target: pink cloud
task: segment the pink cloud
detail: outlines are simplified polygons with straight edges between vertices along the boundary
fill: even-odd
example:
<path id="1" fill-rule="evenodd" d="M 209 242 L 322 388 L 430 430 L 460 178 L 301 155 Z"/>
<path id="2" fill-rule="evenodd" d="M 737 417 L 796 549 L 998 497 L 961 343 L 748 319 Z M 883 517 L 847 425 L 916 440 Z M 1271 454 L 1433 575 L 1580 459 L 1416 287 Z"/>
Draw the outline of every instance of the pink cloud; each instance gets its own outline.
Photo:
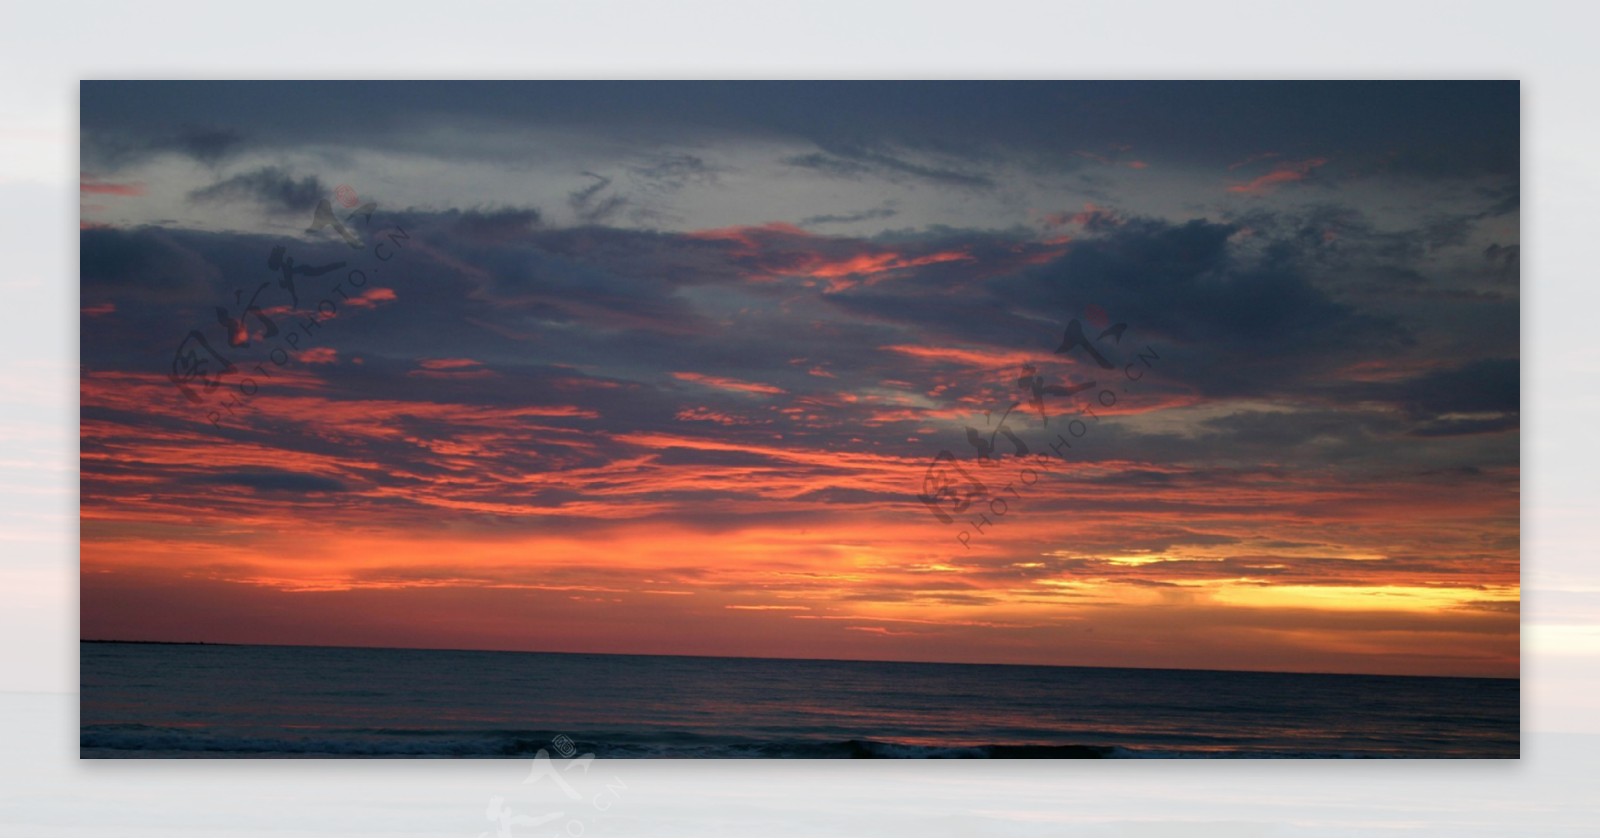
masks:
<path id="1" fill-rule="evenodd" d="M 1314 169 L 1326 164 L 1329 160 L 1320 157 L 1297 162 L 1283 163 L 1271 172 L 1260 176 L 1246 183 L 1230 185 L 1227 189 L 1231 192 L 1254 195 L 1263 195 L 1281 185 L 1306 179 Z"/>
<path id="2" fill-rule="evenodd" d="M 144 195 L 146 191 L 144 184 L 140 182 L 120 183 L 101 181 L 93 176 L 81 175 L 80 182 L 80 194 L 87 194 L 125 196 L 137 196 Z"/>

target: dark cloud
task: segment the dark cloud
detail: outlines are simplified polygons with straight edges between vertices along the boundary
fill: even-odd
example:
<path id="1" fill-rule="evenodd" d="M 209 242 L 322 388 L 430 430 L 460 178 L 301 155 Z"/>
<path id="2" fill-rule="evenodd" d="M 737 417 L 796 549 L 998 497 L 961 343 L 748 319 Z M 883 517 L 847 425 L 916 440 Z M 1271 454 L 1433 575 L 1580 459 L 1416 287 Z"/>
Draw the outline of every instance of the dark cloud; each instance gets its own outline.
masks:
<path id="1" fill-rule="evenodd" d="M 82 159 L 86 167 L 115 169 L 143 162 L 160 155 L 175 154 L 214 167 L 234 157 L 249 145 L 245 135 L 235 129 L 192 125 L 171 132 L 164 126 L 151 126 L 151 131 L 115 132 L 85 129 L 81 143 Z"/>
<path id="2" fill-rule="evenodd" d="M 453 231 L 463 239 L 478 243 L 499 243 L 516 241 L 525 237 L 542 222 L 542 216 L 538 210 L 530 208 L 505 208 L 492 210 L 467 210 L 457 214 Z"/>
<path id="3" fill-rule="evenodd" d="M 700 157 L 684 153 L 673 153 L 654 156 L 648 163 L 630 168 L 630 172 L 638 179 L 656 189 L 674 191 L 690 184 L 712 184 L 718 181 L 717 169 L 709 165 Z"/>
<path id="4" fill-rule="evenodd" d="M 583 172 L 584 176 L 594 180 L 592 184 L 569 193 L 568 203 L 582 224 L 601 224 L 612 218 L 628 204 L 627 199 L 617 194 L 602 195 L 612 184 L 613 179 L 589 172 Z"/>
<path id="5" fill-rule="evenodd" d="M 854 178 L 873 176 L 895 181 L 909 179 L 922 180 L 948 186 L 975 189 L 990 189 L 995 185 L 990 177 L 977 171 L 918 163 L 884 148 L 855 143 L 840 142 L 824 145 L 821 152 L 789 157 L 784 161 L 791 166 L 809 169 L 838 177 Z"/>
<path id="6" fill-rule="evenodd" d="M 982 310 L 1013 311 L 1066 323 L 1092 304 L 1102 307 L 1115 321 L 1126 322 L 1137 339 L 1179 349 L 1194 372 L 1192 383 L 1211 395 L 1267 394 L 1289 382 L 1318 377 L 1337 364 L 1408 343 L 1412 339 L 1396 321 L 1338 300 L 1311 280 L 1292 243 L 1277 241 L 1250 253 L 1241 252 L 1232 241 L 1241 226 L 1200 220 L 1176 223 L 1152 219 L 1132 219 L 1096 237 L 1079 241 L 1063 256 L 1043 266 L 974 286 L 920 309 L 918 314 L 942 324 L 969 324 L 963 331 L 982 328 Z M 887 314 L 894 301 L 875 301 L 874 310 Z M 1001 318 L 999 329 L 1011 329 L 1018 320 Z"/>
<path id="7" fill-rule="evenodd" d="M 811 153 L 788 157 L 783 161 L 788 165 L 812 170 L 836 177 L 851 178 L 859 177 L 871 173 L 871 167 L 859 162 L 846 160 L 819 153 Z"/>
<path id="8" fill-rule="evenodd" d="M 188 196 L 191 201 L 202 202 L 251 201 L 271 211 L 282 213 L 309 213 L 318 203 L 332 192 L 317 176 L 307 176 L 297 179 L 291 174 L 277 167 L 266 167 L 246 173 L 238 174 L 209 186 L 192 191 Z"/>
<path id="9" fill-rule="evenodd" d="M 887 206 L 846 214 L 826 214 L 807 217 L 799 223 L 804 226 L 812 226 L 828 224 L 845 224 L 871 220 L 892 218 L 898 214 L 897 209 Z"/>
<path id="10" fill-rule="evenodd" d="M 1486 262 L 1490 265 L 1495 277 L 1502 282 L 1515 283 L 1520 280 L 1520 244 L 1502 245 L 1495 243 L 1484 249 L 1483 256 Z"/>
<path id="11" fill-rule="evenodd" d="M 170 137 L 154 142 L 153 147 L 159 150 L 169 149 L 185 155 L 203 163 L 214 166 L 236 153 L 245 144 L 245 138 L 239 132 L 223 128 L 194 128 L 185 129 Z"/>
<path id="12" fill-rule="evenodd" d="M 1520 211 L 1520 181 L 1502 187 L 1485 190 L 1486 195 L 1492 202 L 1490 206 L 1481 214 L 1486 217 L 1502 216 Z"/>
<path id="13" fill-rule="evenodd" d="M 80 276 L 84 293 L 119 297 L 127 295 L 173 300 L 182 295 L 198 295 L 219 273 L 200 253 L 191 238 L 180 231 L 170 232 L 156 228 L 145 227 L 133 229 L 105 228 L 88 228 L 80 230 Z"/>
<path id="14" fill-rule="evenodd" d="M 170 135 L 172 125 L 190 124 L 198 112 L 269 147 L 346 141 L 355 135 L 376 146 L 460 155 L 460 144 L 403 129 L 425 119 L 451 125 L 490 116 L 496 124 L 514 128 L 582 124 L 623 136 L 652 136 L 664 141 L 692 133 L 794 138 L 814 144 L 820 151 L 799 166 L 926 179 L 960 187 L 987 187 L 981 163 L 999 147 L 1055 166 L 1077 160 L 1077 150 L 1130 146 L 1141 156 L 1224 168 L 1249 154 L 1271 150 L 1288 160 L 1329 155 L 1349 172 L 1444 177 L 1518 174 L 1520 152 L 1520 90 L 1517 82 L 786 82 L 678 82 L 651 84 L 619 82 L 317 82 L 85 82 L 79 87 L 84 135 L 148 138 Z M 485 148 L 484 155 L 516 156 L 516 151 Z M 919 160 L 929 154 L 945 163 Z"/>
<path id="15" fill-rule="evenodd" d="M 1491 434 L 1517 430 L 1520 426 L 1520 420 L 1516 414 L 1506 414 L 1498 416 L 1480 419 L 1440 419 L 1427 421 L 1412 429 L 1410 434 L 1419 437 L 1447 437 L 1483 434 Z"/>
<path id="16" fill-rule="evenodd" d="M 194 477 L 193 482 L 203 484 L 244 487 L 262 492 L 297 493 L 313 493 L 346 492 L 349 488 L 341 481 L 323 476 L 276 470 L 222 472 Z"/>
<path id="17" fill-rule="evenodd" d="M 1393 386 L 1405 406 L 1414 416 L 1427 416 L 1456 413 L 1474 413 L 1489 412 L 1511 414 L 1520 411 L 1520 363 L 1518 359 L 1497 358 L 1479 360 L 1451 369 L 1433 372 Z"/>

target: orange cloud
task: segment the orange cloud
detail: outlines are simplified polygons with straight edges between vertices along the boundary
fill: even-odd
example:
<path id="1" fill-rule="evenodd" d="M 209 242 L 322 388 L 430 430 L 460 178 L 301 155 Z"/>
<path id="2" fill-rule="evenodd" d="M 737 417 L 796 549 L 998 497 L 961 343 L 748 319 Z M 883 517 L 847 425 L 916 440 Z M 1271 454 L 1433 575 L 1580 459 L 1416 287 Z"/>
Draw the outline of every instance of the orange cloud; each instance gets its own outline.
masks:
<path id="1" fill-rule="evenodd" d="M 673 372 L 671 376 L 680 380 L 736 392 L 770 395 L 783 394 L 784 390 L 772 385 L 748 382 L 729 378 L 689 372 Z"/>
<path id="2" fill-rule="evenodd" d="M 422 368 L 430 370 L 443 370 L 478 367 L 483 364 L 473 359 L 457 358 L 445 358 L 443 359 L 425 359 L 418 362 Z"/>
<path id="3" fill-rule="evenodd" d="M 900 272 L 924 266 L 975 259 L 965 251 L 944 251 L 926 254 L 909 254 L 862 241 L 821 237 L 790 224 L 771 224 L 697 231 L 686 234 L 689 238 L 707 241 L 726 241 L 738 244 L 731 254 L 744 268 L 745 276 L 755 282 L 769 282 L 784 278 L 820 281 L 830 293 L 879 281 Z"/>
<path id="4" fill-rule="evenodd" d="M 1043 364 L 1054 360 L 1049 352 L 1039 352 L 959 347 L 942 347 L 915 345 L 888 345 L 880 349 L 920 359 L 954 364 L 980 370 L 1019 369 L 1026 364 Z"/>
<path id="5" fill-rule="evenodd" d="M 360 308 L 374 308 L 380 303 L 393 301 L 397 299 L 396 293 L 390 288 L 377 287 L 369 290 L 343 303 Z"/>
<path id="6" fill-rule="evenodd" d="M 420 361 L 420 368 L 406 372 L 407 377 L 415 377 L 454 380 L 480 379 L 497 377 L 499 374 L 476 361 L 468 359 L 429 359 Z"/>
<path id="7" fill-rule="evenodd" d="M 974 258 L 965 252 L 951 251 L 911 257 L 892 252 L 861 254 L 838 260 L 830 260 L 821 256 L 798 267 L 792 272 L 799 275 L 832 280 L 828 285 L 828 290 L 837 292 L 857 284 L 849 278 L 859 275 L 879 275 L 889 272 L 929 265 L 960 261 L 969 261 Z"/>

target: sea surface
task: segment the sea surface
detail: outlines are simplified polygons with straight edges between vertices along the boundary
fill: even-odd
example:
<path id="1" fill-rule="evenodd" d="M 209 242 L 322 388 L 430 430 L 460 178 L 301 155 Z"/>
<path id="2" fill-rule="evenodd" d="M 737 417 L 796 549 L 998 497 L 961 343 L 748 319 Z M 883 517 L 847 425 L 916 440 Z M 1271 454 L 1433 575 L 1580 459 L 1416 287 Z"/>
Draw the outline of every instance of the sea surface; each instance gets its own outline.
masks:
<path id="1" fill-rule="evenodd" d="M 86 758 L 171 757 L 446 757 L 467 758 L 551 756 L 771 758 L 1228 758 L 1516 758 L 1519 754 L 1519 680 L 1025 666 L 353 648 L 84 642 L 81 646 L 81 756 Z"/>

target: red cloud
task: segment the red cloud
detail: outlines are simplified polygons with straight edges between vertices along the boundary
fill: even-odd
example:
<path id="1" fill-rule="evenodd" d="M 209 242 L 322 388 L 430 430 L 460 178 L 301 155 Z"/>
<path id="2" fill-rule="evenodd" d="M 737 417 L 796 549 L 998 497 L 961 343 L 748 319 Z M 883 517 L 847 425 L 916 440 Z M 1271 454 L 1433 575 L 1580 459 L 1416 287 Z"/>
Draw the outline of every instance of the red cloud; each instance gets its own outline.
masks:
<path id="1" fill-rule="evenodd" d="M 1019 368 L 1025 364 L 1040 364 L 1048 362 L 1052 357 L 1045 353 L 1004 349 L 994 350 L 958 347 L 942 347 L 915 345 L 887 345 L 881 349 L 917 358 L 979 369 L 1002 369 Z"/>
<path id="2" fill-rule="evenodd" d="M 460 358 L 446 358 L 444 359 L 425 359 L 420 361 L 420 367 L 431 370 L 444 370 L 477 367 L 482 366 L 482 363 L 472 359 Z"/>
<path id="3" fill-rule="evenodd" d="M 463 358 L 444 358 L 442 359 L 423 359 L 418 362 L 421 369 L 409 371 L 406 375 L 414 377 L 458 379 L 469 379 L 493 377 L 498 375 L 476 360 Z"/>
<path id="4" fill-rule="evenodd" d="M 139 196 L 145 194 L 145 187 L 143 183 L 116 183 L 100 181 L 92 176 L 83 175 L 80 180 L 80 194 L 89 194 L 125 196 Z"/>
<path id="5" fill-rule="evenodd" d="M 1113 210 L 1099 206 L 1091 202 L 1085 202 L 1082 212 L 1072 213 L 1064 212 L 1052 213 L 1044 216 L 1043 220 L 1047 226 L 1054 228 L 1073 224 L 1092 230 L 1124 224 L 1124 219 Z M 1059 240 L 1050 240 L 1047 244 L 1063 244 L 1071 238 L 1064 237 Z"/>
<path id="6" fill-rule="evenodd" d="M 863 282 L 870 284 L 886 278 L 893 272 L 934 264 L 975 259 L 968 252 L 955 250 L 923 254 L 909 254 L 862 241 L 821 237 L 790 224 L 772 223 L 766 225 L 723 228 L 686 233 L 692 239 L 738 243 L 729 254 L 742 264 L 745 276 L 750 280 L 766 282 L 788 277 L 808 278 L 825 282 L 828 291 L 841 291 Z"/>
<path id="7" fill-rule="evenodd" d="M 1267 193 L 1277 186 L 1306 179 L 1314 169 L 1327 163 L 1328 159 L 1319 157 L 1297 162 L 1280 164 L 1278 168 L 1273 171 L 1255 178 L 1247 183 L 1230 185 L 1227 191 L 1245 194 L 1260 195 Z"/>
<path id="8" fill-rule="evenodd" d="M 690 372 L 673 372 L 673 377 L 681 380 L 737 392 L 752 393 L 773 395 L 786 393 L 783 389 L 771 385 L 741 381 L 739 380 Z"/>
<path id="9" fill-rule="evenodd" d="M 758 240 L 772 236 L 800 238 L 804 239 L 815 238 L 810 232 L 791 224 L 775 222 L 763 225 L 721 228 L 690 232 L 685 235 L 691 238 L 705 240 L 730 240 L 740 243 L 748 253 L 755 253 L 761 249 L 761 244 Z"/>
<path id="10" fill-rule="evenodd" d="M 397 296 L 393 290 L 388 288 L 375 288 L 347 301 L 348 305 L 359 307 L 374 307 L 381 302 L 388 302 L 396 300 Z"/>

